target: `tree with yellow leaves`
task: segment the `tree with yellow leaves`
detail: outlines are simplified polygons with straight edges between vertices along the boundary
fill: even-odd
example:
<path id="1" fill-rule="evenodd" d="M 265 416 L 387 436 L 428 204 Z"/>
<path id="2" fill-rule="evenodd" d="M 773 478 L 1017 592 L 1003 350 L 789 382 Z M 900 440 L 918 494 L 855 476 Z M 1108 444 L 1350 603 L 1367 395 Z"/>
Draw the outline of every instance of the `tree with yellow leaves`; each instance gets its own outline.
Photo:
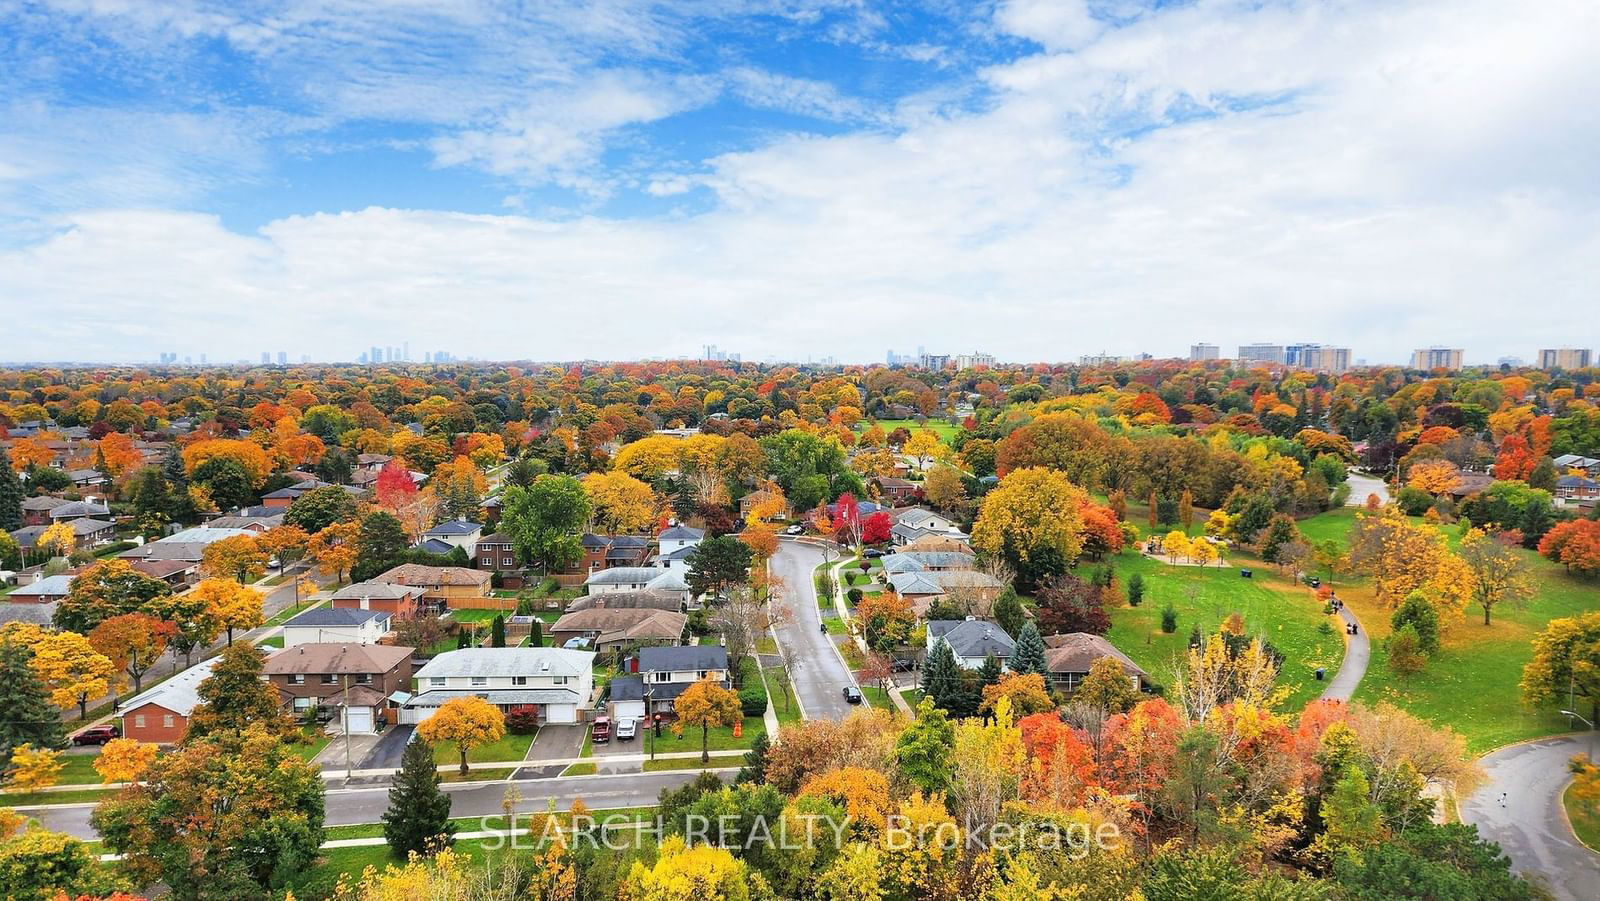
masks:
<path id="1" fill-rule="evenodd" d="M 235 535 L 207 544 L 202 552 L 202 571 L 209 577 L 233 579 L 241 583 L 258 579 L 264 574 L 269 552 L 254 535 Z"/>
<path id="2" fill-rule="evenodd" d="M 45 529 L 36 540 L 36 546 L 39 550 L 55 556 L 68 556 L 75 550 L 77 538 L 73 526 L 68 522 L 63 521 L 55 523 Z"/>
<path id="3" fill-rule="evenodd" d="M 946 459 L 950 454 L 950 450 L 931 429 L 924 428 L 915 431 L 902 447 L 902 452 L 916 460 L 919 472 L 924 469 L 930 461 Z"/>
<path id="4" fill-rule="evenodd" d="M 679 696 L 674 706 L 677 717 L 672 726 L 674 733 L 681 736 L 685 727 L 699 727 L 702 732 L 702 763 L 709 762 L 709 728 L 733 727 L 742 718 L 742 710 L 738 695 L 722 686 L 716 679 L 708 676 L 691 685 Z"/>
<path id="5" fill-rule="evenodd" d="M 1054 710 L 1056 706 L 1049 694 L 1042 675 L 1035 673 L 1022 674 L 1008 673 L 996 684 L 983 686 L 981 712 L 995 711 L 1002 699 L 1009 702 L 1013 715 L 1020 717 Z"/>
<path id="6" fill-rule="evenodd" d="M 1015 727 L 1009 698 L 1002 697 L 995 703 L 993 720 L 967 719 L 956 725 L 951 758 L 954 764 L 951 779 L 954 807 L 966 832 L 984 834 L 999 818 L 1004 805 L 1019 798 L 1025 762 L 1025 753 L 1019 730 Z"/>
<path id="7" fill-rule="evenodd" d="M 1349 564 L 1351 568 L 1370 577 L 1378 599 L 1392 607 L 1397 605 L 1413 591 L 1432 585 L 1448 590 L 1452 571 L 1448 565 L 1451 557 L 1442 537 L 1434 527 L 1413 524 L 1391 506 L 1375 512 L 1360 513 L 1350 536 Z"/>
<path id="8" fill-rule="evenodd" d="M 35 748 L 30 743 L 14 747 L 10 760 L 10 768 L 7 785 L 21 792 L 35 792 L 58 784 L 61 771 L 65 764 L 59 751 L 43 748 Z"/>
<path id="9" fill-rule="evenodd" d="M 1190 723 L 1205 723 L 1215 710 L 1236 702 L 1244 706 L 1269 711 L 1282 700 L 1283 692 L 1274 690 L 1278 667 L 1258 637 L 1236 652 L 1220 631 L 1208 637 L 1203 648 L 1190 648 L 1184 666 L 1177 674 L 1177 695 L 1180 706 Z M 1235 635 L 1242 634 L 1242 625 L 1235 625 Z"/>
<path id="10" fill-rule="evenodd" d="M 1473 528 L 1460 542 L 1460 559 L 1465 565 L 1471 600 L 1483 609 L 1483 625 L 1489 626 L 1492 608 L 1502 603 L 1521 604 L 1535 597 L 1536 589 L 1532 573 L 1523 559 L 1514 551 L 1484 533 L 1481 529 Z"/>
<path id="11" fill-rule="evenodd" d="M 156 758 L 158 751 L 157 745 L 128 738 L 116 738 L 106 743 L 92 764 L 105 783 L 129 783 L 139 781 Z"/>
<path id="12" fill-rule="evenodd" d="M 66 707 L 77 704 L 81 717 L 86 716 L 87 701 L 108 693 L 116 674 L 115 666 L 109 658 L 97 651 L 83 635 L 69 631 L 42 632 L 31 644 L 33 652 L 32 667 L 51 693 L 52 700 L 57 706 Z"/>
<path id="13" fill-rule="evenodd" d="M 181 455 L 187 474 L 193 476 L 200 467 L 213 460 L 224 459 L 231 460 L 239 464 L 248 476 L 253 486 L 261 486 L 272 470 L 272 464 L 266 451 L 259 445 L 253 442 L 239 439 L 212 438 L 196 441 L 183 448 Z"/>
<path id="14" fill-rule="evenodd" d="M 644 482 L 649 483 L 680 468 L 680 454 L 682 442 L 667 435 L 650 435 L 622 447 L 612 459 L 612 468 L 617 471 L 624 472 Z"/>
<path id="15" fill-rule="evenodd" d="M 1026 467 L 1010 472 L 984 499 L 972 532 L 972 546 L 990 555 L 1003 559 L 1020 573 L 1029 572 L 1029 563 L 1042 563 L 1051 558 L 1063 565 L 1070 565 L 1078 559 L 1082 549 L 1084 527 L 1080 511 L 1089 496 L 1060 473 L 1039 467 Z"/>
<path id="16" fill-rule="evenodd" d="M 624 472 L 590 473 L 583 478 L 583 486 L 593 506 L 596 525 L 607 534 L 644 531 L 654 523 L 659 505 L 658 500 L 649 485 Z"/>
<path id="17" fill-rule="evenodd" d="M 439 464 L 434 470 L 429 484 L 440 500 L 440 515 L 447 519 L 470 518 L 476 516 L 488 487 L 486 477 L 468 457 L 458 456 L 451 461 Z"/>
<path id="18" fill-rule="evenodd" d="M 309 548 L 309 554 L 324 574 L 334 576 L 337 583 L 343 583 L 346 572 L 357 562 L 359 554 L 358 539 L 360 523 L 351 521 L 332 523 L 314 535 Z"/>
<path id="19" fill-rule="evenodd" d="M 1162 549 L 1168 558 L 1169 562 L 1176 563 L 1181 559 L 1186 560 L 1192 556 L 1194 542 L 1182 531 L 1173 529 L 1162 538 Z"/>
<path id="20" fill-rule="evenodd" d="M 763 901 L 773 896 L 763 876 L 751 870 L 727 850 L 707 845 L 687 846 L 681 837 L 671 836 L 661 843 L 653 866 L 647 867 L 641 862 L 635 862 L 619 890 L 619 898 L 628 901 Z"/>
<path id="21" fill-rule="evenodd" d="M 38 436 L 23 436 L 14 440 L 10 448 L 11 467 L 16 471 L 23 472 L 35 467 L 48 467 L 55 461 L 55 452 Z"/>
<path id="22" fill-rule="evenodd" d="M 888 815 L 896 811 L 887 777 L 879 771 L 857 766 L 846 766 L 811 777 L 802 785 L 799 795 L 825 797 L 842 805 L 852 824 L 865 835 L 881 830 L 886 824 Z"/>
<path id="23" fill-rule="evenodd" d="M 264 621 L 263 600 L 261 594 L 251 587 L 224 578 L 208 578 L 197 584 L 191 593 L 205 604 L 208 617 L 227 632 L 229 646 L 233 643 L 235 630 L 248 630 L 261 626 Z"/>
<path id="24" fill-rule="evenodd" d="M 469 773 L 468 754 L 475 748 L 498 741 L 505 736 L 505 718 L 498 707 L 481 698 L 469 696 L 449 700 L 417 727 L 417 733 L 425 740 L 431 742 L 449 741 L 454 743 L 459 754 L 460 774 L 464 776 Z"/>
<path id="25" fill-rule="evenodd" d="M 1461 485 L 1460 469 L 1454 464 L 1445 460 L 1433 460 L 1412 465 L 1408 474 L 1407 485 L 1435 496 L 1440 496 L 1454 490 Z"/>

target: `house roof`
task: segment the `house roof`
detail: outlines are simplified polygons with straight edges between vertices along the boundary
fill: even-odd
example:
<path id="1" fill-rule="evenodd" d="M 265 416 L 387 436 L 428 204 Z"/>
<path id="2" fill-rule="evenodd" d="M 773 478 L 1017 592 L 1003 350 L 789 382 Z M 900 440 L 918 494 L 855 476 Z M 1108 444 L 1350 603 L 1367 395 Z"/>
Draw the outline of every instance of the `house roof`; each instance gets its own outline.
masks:
<path id="1" fill-rule="evenodd" d="M 31 584 L 19 586 L 10 593 L 12 597 L 24 596 L 33 597 L 63 597 L 68 594 L 73 577 L 66 575 L 52 575 Z"/>
<path id="2" fill-rule="evenodd" d="M 154 704 L 179 715 L 187 717 L 200 702 L 198 688 L 211 674 L 212 670 L 221 659 L 220 655 L 200 662 L 152 688 L 122 702 L 118 706 L 119 711 L 128 711 L 147 704 Z"/>
<path id="3" fill-rule="evenodd" d="M 1599 484 L 1595 480 L 1580 476 L 1573 476 L 1569 475 L 1559 477 L 1556 483 L 1557 488 L 1595 488 Z"/>
<path id="4" fill-rule="evenodd" d="M 154 578 L 166 579 L 184 572 L 194 569 L 197 564 L 191 561 L 183 560 L 139 560 L 129 564 L 132 568 Z"/>
<path id="5" fill-rule="evenodd" d="M 681 611 L 684 605 L 683 596 L 646 589 L 626 591 L 581 596 L 569 602 L 565 609 L 569 613 L 592 609 L 618 609 L 639 608 L 676 611 Z"/>
<path id="6" fill-rule="evenodd" d="M 900 595 L 926 595 L 943 594 L 955 588 L 999 589 L 1004 587 L 1003 583 L 988 574 L 970 570 L 909 572 L 890 575 L 890 583 Z"/>
<path id="7" fill-rule="evenodd" d="M 469 535 L 475 532 L 481 532 L 482 525 L 463 519 L 457 519 L 440 523 L 424 533 L 427 536 L 462 536 Z"/>
<path id="8" fill-rule="evenodd" d="M 281 511 L 276 515 L 270 516 L 257 516 L 233 515 L 217 517 L 207 524 L 214 528 L 252 529 L 270 529 L 282 524 L 284 517 Z"/>
<path id="9" fill-rule="evenodd" d="M 1554 458 L 1552 462 L 1556 467 L 1572 467 L 1585 468 L 1600 465 L 1600 459 L 1593 458 L 1575 454 L 1564 454 Z"/>
<path id="10" fill-rule="evenodd" d="M 1080 632 L 1051 635 L 1044 639 L 1046 645 L 1045 658 L 1048 671 L 1054 673 L 1087 673 L 1095 661 L 1103 657 L 1111 657 L 1117 660 L 1130 675 L 1148 675 L 1139 666 L 1102 636 Z"/>
<path id="11" fill-rule="evenodd" d="M 575 690 L 554 688 L 542 689 L 520 688 L 516 689 L 437 689 L 425 691 L 412 697 L 404 703 L 407 708 L 441 706 L 447 701 L 463 697 L 481 697 L 495 704 L 578 704 L 582 701 Z"/>
<path id="12" fill-rule="evenodd" d="M 504 533 L 498 531 L 481 537 L 477 543 L 480 548 L 486 545 L 498 545 L 503 544 L 508 546 L 514 544 L 513 539 Z"/>
<path id="13" fill-rule="evenodd" d="M 659 533 L 658 540 L 700 540 L 704 538 L 705 532 L 701 530 L 681 525 L 675 525 Z"/>
<path id="14" fill-rule="evenodd" d="M 548 628 L 552 633 L 569 632 L 596 632 L 605 637 L 610 633 L 618 633 L 613 640 L 632 639 L 640 640 L 662 638 L 676 639 L 682 636 L 687 623 L 687 616 L 680 612 L 647 608 L 607 608 L 597 607 L 567 613 Z"/>
<path id="15" fill-rule="evenodd" d="M 998 625 L 984 620 L 968 619 L 964 620 L 935 620 L 927 623 L 927 633 L 930 640 L 943 639 L 957 656 L 970 659 L 986 657 L 990 655 L 1003 659 L 1010 657 L 1015 649 L 1015 640 Z"/>
<path id="16" fill-rule="evenodd" d="M 441 653 L 414 674 L 417 679 L 460 676 L 580 676 L 591 670 L 595 654 L 591 652 L 552 648 L 469 648 Z"/>
<path id="17" fill-rule="evenodd" d="M 375 577 L 374 581 L 398 583 L 407 585 L 430 586 L 438 585 L 479 586 L 487 585 L 492 580 L 492 574 L 486 571 L 472 569 L 464 567 L 442 567 L 419 564 L 401 564 Z"/>
<path id="18" fill-rule="evenodd" d="M 152 544 L 189 544 L 193 543 L 208 544 L 228 538 L 240 536 L 255 536 L 256 532 L 247 529 L 200 526 L 182 530 L 158 540 Z"/>
<path id="19" fill-rule="evenodd" d="M 608 685 L 609 695 L 611 702 L 639 701 L 643 699 L 644 684 L 642 677 L 635 675 L 620 675 L 611 679 Z"/>
<path id="20" fill-rule="evenodd" d="M 686 590 L 687 586 L 680 577 L 668 570 L 656 567 L 615 567 L 594 572 L 584 580 L 586 585 L 621 585 L 638 584 L 661 590 Z"/>
<path id="21" fill-rule="evenodd" d="M 728 670 L 728 657 L 726 649 L 719 645 L 691 645 L 689 646 L 651 647 L 641 648 L 638 653 L 639 671 L 644 672 L 671 671 Z"/>
<path id="22" fill-rule="evenodd" d="M 27 623 L 40 626 L 53 626 L 53 617 L 58 604 L 54 601 L 13 603 L 0 600 L 0 626 L 14 622 Z"/>
<path id="23" fill-rule="evenodd" d="M 609 547 L 610 541 L 605 537 L 591 533 L 584 533 L 581 538 L 582 547 L 594 549 Z"/>
<path id="24" fill-rule="evenodd" d="M 415 548 L 429 553 L 443 555 L 447 555 L 453 551 L 456 546 L 438 537 L 428 537 L 418 544 Z"/>
<path id="25" fill-rule="evenodd" d="M 385 611 L 342 607 L 319 607 L 302 613 L 283 623 L 285 628 L 302 627 L 358 627 L 372 620 L 391 620 L 391 614 Z"/>
<path id="26" fill-rule="evenodd" d="M 48 512 L 50 517 L 54 519 L 69 517 L 89 517 L 104 516 L 109 514 L 109 508 L 104 505 L 87 501 L 74 501 L 51 508 Z"/>
<path id="27" fill-rule="evenodd" d="M 949 551 L 903 551 L 887 555 L 881 559 L 884 570 L 891 573 L 904 572 L 917 572 L 936 568 L 943 569 L 971 569 L 975 558 L 972 554 Z"/>
<path id="28" fill-rule="evenodd" d="M 421 587 L 375 580 L 351 584 L 341 589 L 333 595 L 333 599 L 400 599 L 419 596 L 424 593 Z"/>
<path id="29" fill-rule="evenodd" d="M 63 498 L 47 495 L 42 496 L 25 498 L 21 503 L 22 510 L 30 512 L 40 512 L 52 510 L 57 507 L 74 503 Z"/>
<path id="30" fill-rule="evenodd" d="M 265 675 L 298 674 L 348 674 L 387 673 L 411 658 L 414 648 L 340 642 L 336 643 L 303 643 L 277 652 L 267 659 L 262 670 Z"/>

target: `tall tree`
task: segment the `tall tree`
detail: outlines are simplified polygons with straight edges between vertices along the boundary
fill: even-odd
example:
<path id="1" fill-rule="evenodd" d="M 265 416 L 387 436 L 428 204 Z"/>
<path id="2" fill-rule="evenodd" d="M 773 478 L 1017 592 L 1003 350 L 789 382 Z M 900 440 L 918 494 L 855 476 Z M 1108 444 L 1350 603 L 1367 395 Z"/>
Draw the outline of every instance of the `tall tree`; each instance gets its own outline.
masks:
<path id="1" fill-rule="evenodd" d="M 1534 597 L 1536 588 L 1531 571 L 1518 553 L 1486 535 L 1481 529 L 1471 529 L 1462 541 L 1460 547 L 1460 556 L 1470 576 L 1471 599 L 1483 609 L 1483 625 L 1489 626 L 1492 608 L 1504 603 L 1519 605 Z"/>
<path id="2" fill-rule="evenodd" d="M 59 628 L 86 634 L 101 622 L 112 617 L 139 611 L 156 599 L 171 594 L 171 585 L 136 570 L 125 560 L 113 558 L 96 563 L 73 578 L 69 584 L 68 594 L 58 605 L 53 618 L 54 624 Z"/>
<path id="3" fill-rule="evenodd" d="M 58 748 L 65 744 L 66 735 L 59 709 L 50 702 L 45 684 L 31 665 L 32 652 L 29 648 L 6 637 L 0 637 L 0 769 L 10 760 L 14 748 L 25 744 L 43 748 Z"/>
<path id="4" fill-rule="evenodd" d="M 672 727 L 675 733 L 680 735 L 685 727 L 698 727 L 702 733 L 702 763 L 709 762 L 709 728 L 730 727 L 741 719 L 742 711 L 738 695 L 720 685 L 718 681 L 708 676 L 685 689 L 675 703 L 674 708 L 677 717 Z"/>
<path id="5" fill-rule="evenodd" d="M 24 490 L 5 449 L 0 447 L 0 532 L 9 532 L 21 528 L 23 524 L 23 515 L 21 503 L 25 495 Z"/>
<path id="6" fill-rule="evenodd" d="M 84 636 L 70 631 L 41 632 L 32 642 L 32 665 L 50 692 L 52 701 L 59 706 L 78 705 L 81 720 L 86 715 L 87 702 L 109 692 L 117 673 L 111 660 L 96 650 Z"/>
<path id="7" fill-rule="evenodd" d="M 97 625 L 87 636 L 91 646 L 112 661 L 113 665 L 132 678 L 135 692 L 142 691 L 142 678 L 159 660 L 177 629 L 173 624 L 143 613 L 132 613 L 110 618 Z"/>
<path id="8" fill-rule="evenodd" d="M 741 584 L 748 580 L 752 557 L 750 546 L 733 536 L 707 538 L 692 549 L 687 558 L 689 570 L 686 580 L 690 588 L 697 596 L 708 594 L 718 595 L 735 585 Z"/>
<path id="9" fill-rule="evenodd" d="M 297 526 L 309 534 L 315 534 L 336 523 L 355 520 L 357 513 L 356 500 L 342 487 L 330 485 L 314 489 L 295 499 L 284 516 L 284 524 Z"/>
<path id="10" fill-rule="evenodd" d="M 972 532 L 972 545 L 984 553 L 1003 559 L 1020 573 L 1036 572 L 1040 558 L 1049 558 L 1063 567 L 1076 561 L 1083 547 L 1083 524 L 1080 510 L 1088 496 L 1058 472 L 1040 468 L 1025 468 L 1012 471 L 984 499 Z"/>
<path id="11" fill-rule="evenodd" d="M 1013 671 L 1024 674 L 1034 674 L 1048 676 L 1045 655 L 1045 647 L 1040 633 L 1036 625 L 1031 621 L 1027 621 L 1019 632 L 1010 666 Z"/>
<path id="12" fill-rule="evenodd" d="M 389 805 L 382 817 L 384 832 L 392 856 L 403 860 L 411 854 L 430 854 L 452 844 L 455 827 L 450 817 L 451 798 L 439 788 L 441 780 L 430 744 L 413 740 L 407 743 L 401 762 L 401 767 L 389 792 Z"/>
<path id="13" fill-rule="evenodd" d="M 511 538 L 519 556 L 525 561 L 541 565 L 547 572 L 563 569 L 576 563 L 582 556 L 581 536 L 594 511 L 582 483 L 569 476 L 545 475 L 535 478 L 527 488 L 512 485 L 503 492 L 503 508 L 499 528 Z"/>
<path id="14" fill-rule="evenodd" d="M 505 735 L 505 721 L 500 709 L 482 698 L 471 696 L 452 699 L 444 704 L 418 726 L 417 734 L 429 742 L 449 741 L 453 743 L 459 755 L 461 776 L 469 773 L 468 756 L 474 748 L 500 740 Z"/>
<path id="15" fill-rule="evenodd" d="M 963 691 L 962 673 L 949 644 L 942 637 L 936 640 L 923 668 L 921 687 L 926 697 L 931 698 L 936 706 L 951 712 L 959 712 L 962 706 L 958 697 Z"/>
<path id="16" fill-rule="evenodd" d="M 206 604 L 209 618 L 226 632 L 229 646 L 233 644 L 235 630 L 249 630 L 261 626 L 265 621 L 262 596 L 255 588 L 224 578 L 210 578 L 201 581 L 190 593 Z"/>
<path id="17" fill-rule="evenodd" d="M 924 696 L 917 708 L 916 717 L 895 739 L 894 758 L 902 773 L 921 791 L 929 795 L 948 792 L 950 785 L 951 758 L 954 742 L 954 730 L 944 710 L 937 706 L 931 696 Z"/>
<path id="18" fill-rule="evenodd" d="M 184 741 L 188 743 L 210 736 L 239 735 L 255 724 L 275 734 L 286 729 L 285 718 L 281 715 L 277 690 L 262 678 L 264 657 L 262 652 L 247 642 L 226 646 L 208 677 L 199 684 L 197 692 L 201 702 L 191 713 Z"/>
<path id="19" fill-rule="evenodd" d="M 1600 721 L 1600 611 L 1552 620 L 1533 641 L 1533 658 L 1523 669 L 1520 687 L 1523 704 L 1534 707 L 1553 702 L 1564 702 L 1569 696 L 1585 698 L 1591 706 L 1590 721 Z"/>
<path id="20" fill-rule="evenodd" d="M 368 514 L 362 521 L 356 538 L 357 558 L 352 575 L 354 580 L 359 581 L 382 572 L 398 557 L 406 551 L 410 544 L 405 528 L 394 515 L 381 510 Z"/>

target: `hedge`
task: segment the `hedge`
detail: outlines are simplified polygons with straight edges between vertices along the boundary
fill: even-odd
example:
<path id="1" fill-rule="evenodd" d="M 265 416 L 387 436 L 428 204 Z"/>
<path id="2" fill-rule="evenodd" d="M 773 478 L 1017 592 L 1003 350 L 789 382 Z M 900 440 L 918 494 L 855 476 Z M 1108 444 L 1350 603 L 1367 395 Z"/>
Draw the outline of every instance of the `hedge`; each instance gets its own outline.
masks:
<path id="1" fill-rule="evenodd" d="M 743 714 L 747 716 L 761 716 L 768 706 L 768 696 L 759 671 L 759 663 L 752 657 L 745 657 L 739 664 L 741 687 L 738 694 Z"/>

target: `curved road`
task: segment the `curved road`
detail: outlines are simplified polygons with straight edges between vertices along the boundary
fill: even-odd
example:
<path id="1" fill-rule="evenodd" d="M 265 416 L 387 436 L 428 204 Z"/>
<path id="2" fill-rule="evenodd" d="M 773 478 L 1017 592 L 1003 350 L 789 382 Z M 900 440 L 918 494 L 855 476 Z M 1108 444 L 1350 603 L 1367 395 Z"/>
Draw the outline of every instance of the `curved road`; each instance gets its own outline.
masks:
<path id="1" fill-rule="evenodd" d="M 1507 746 L 1480 759 L 1489 779 L 1482 788 L 1459 804 L 1461 819 L 1476 826 L 1485 838 L 1496 841 L 1510 858 L 1515 871 L 1548 888 L 1556 899 L 1594 898 L 1600 883 L 1600 855 L 1581 845 L 1572 834 L 1560 798 L 1571 778 L 1566 765 L 1571 756 L 1591 751 L 1593 738 L 1585 732 Z"/>
<path id="2" fill-rule="evenodd" d="M 1370 660 L 1371 648 L 1368 634 L 1348 607 L 1341 606 L 1338 611 L 1343 623 L 1357 625 L 1357 633 L 1348 637 L 1344 656 L 1340 667 L 1321 698 L 1327 700 L 1349 701 L 1365 674 Z"/>
<path id="3" fill-rule="evenodd" d="M 823 551 L 814 545 L 788 539 L 780 541 L 778 552 L 770 560 L 772 571 L 782 579 L 786 587 L 786 603 L 790 612 L 786 622 L 774 630 L 805 719 L 841 719 L 856 708 L 843 700 L 843 686 L 856 684 L 852 674 L 844 665 L 829 635 L 823 633 L 813 577 L 814 569 L 824 561 Z"/>

